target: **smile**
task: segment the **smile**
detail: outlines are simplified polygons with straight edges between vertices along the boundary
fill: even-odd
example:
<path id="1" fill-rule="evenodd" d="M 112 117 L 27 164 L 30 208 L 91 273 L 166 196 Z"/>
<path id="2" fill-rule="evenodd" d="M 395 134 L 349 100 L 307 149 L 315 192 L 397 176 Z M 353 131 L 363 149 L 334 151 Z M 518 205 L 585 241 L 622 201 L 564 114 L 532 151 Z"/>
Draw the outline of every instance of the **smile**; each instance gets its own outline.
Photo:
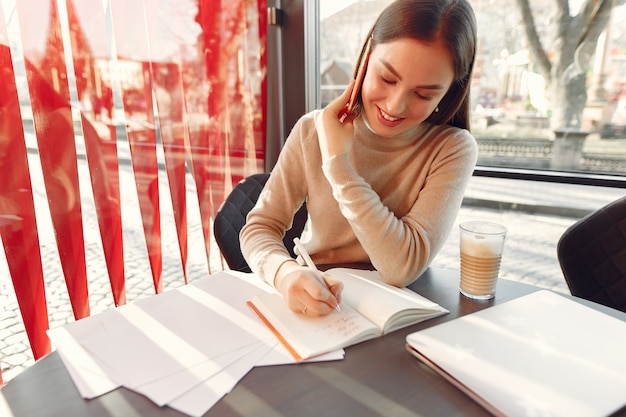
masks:
<path id="1" fill-rule="evenodd" d="M 396 121 L 401 119 L 397 117 L 394 117 L 390 115 L 381 109 L 379 108 L 380 113 L 383 118 L 391 122 L 395 122 Z"/>

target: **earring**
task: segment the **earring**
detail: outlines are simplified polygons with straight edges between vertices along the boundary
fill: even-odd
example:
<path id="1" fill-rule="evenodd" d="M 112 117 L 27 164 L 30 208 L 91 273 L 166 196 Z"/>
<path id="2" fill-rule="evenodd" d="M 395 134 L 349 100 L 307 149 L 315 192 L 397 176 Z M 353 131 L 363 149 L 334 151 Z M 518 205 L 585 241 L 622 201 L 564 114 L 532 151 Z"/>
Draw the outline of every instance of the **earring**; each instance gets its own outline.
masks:
<path id="1" fill-rule="evenodd" d="M 434 111 L 434 112 L 438 113 L 436 112 L 439 112 L 439 107 L 437 106 Z"/>

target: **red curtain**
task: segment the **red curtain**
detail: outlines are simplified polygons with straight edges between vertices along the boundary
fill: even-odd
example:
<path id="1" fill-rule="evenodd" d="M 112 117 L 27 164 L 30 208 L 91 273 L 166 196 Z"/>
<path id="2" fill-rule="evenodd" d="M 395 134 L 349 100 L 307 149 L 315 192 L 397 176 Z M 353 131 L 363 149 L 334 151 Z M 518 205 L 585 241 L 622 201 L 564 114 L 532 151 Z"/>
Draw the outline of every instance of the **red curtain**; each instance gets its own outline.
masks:
<path id="1" fill-rule="evenodd" d="M 19 0 L 16 7 L 31 107 L 20 104 L 8 42 L 0 43 L 0 68 L 3 72 L 3 87 L 0 91 L 0 170 L 12 173 L 9 180 L 0 181 L 0 234 L 20 308 L 35 359 L 50 351 L 43 272 L 46 266 L 41 260 L 33 193 L 45 191 L 63 275 L 76 320 L 90 314 L 83 218 L 82 181 L 89 181 L 107 270 L 112 296 L 112 306 L 126 303 L 125 264 L 130 258 L 124 252 L 122 219 L 126 210 L 120 199 L 120 156 L 125 148 L 129 150 L 150 271 L 144 271 L 157 293 L 162 291 L 163 264 L 175 258 L 164 258 L 161 225 L 162 215 L 158 176 L 166 175 L 184 280 L 187 283 L 188 236 L 187 180 L 194 181 L 206 256 L 209 261 L 212 217 L 233 185 L 246 176 L 265 169 L 266 37 L 266 6 L 264 0 L 160 0 L 87 2 L 75 0 Z M 37 153 L 46 190 L 32 190 L 28 151 Z M 90 178 L 79 175 L 79 160 L 85 152 Z M 27 141 L 23 127 L 33 126 L 36 143 Z M 0 40 L 9 38 L 3 17 L 0 21 Z M 32 118 L 20 111 L 32 109 Z"/>
<path id="2" fill-rule="evenodd" d="M 19 101 L 10 51 L 8 44 L 0 44 L 0 70 L 2 74 L 3 86 L 0 90 L 0 170 L 11 175 L 3 174 L 3 179 L 0 183 L 0 234 L 13 284 L 31 348 L 36 358 L 50 351 L 50 343 L 44 333 L 48 326 L 48 319 L 42 266 L 30 175 Z M 7 39 L 2 8 L 0 8 L 0 39 Z"/>

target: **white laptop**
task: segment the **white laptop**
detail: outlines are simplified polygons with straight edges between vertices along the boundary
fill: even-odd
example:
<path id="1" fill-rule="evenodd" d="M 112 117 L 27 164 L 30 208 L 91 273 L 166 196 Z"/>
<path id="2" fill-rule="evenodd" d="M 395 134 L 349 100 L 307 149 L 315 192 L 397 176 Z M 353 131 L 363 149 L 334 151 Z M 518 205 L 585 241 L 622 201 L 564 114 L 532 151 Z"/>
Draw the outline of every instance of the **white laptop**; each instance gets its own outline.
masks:
<path id="1" fill-rule="evenodd" d="M 542 290 L 523 297 L 407 335 L 408 350 L 495 415 L 509 416 L 574 417 L 606 416 L 626 405 L 626 322 L 599 312 L 558 294 Z"/>

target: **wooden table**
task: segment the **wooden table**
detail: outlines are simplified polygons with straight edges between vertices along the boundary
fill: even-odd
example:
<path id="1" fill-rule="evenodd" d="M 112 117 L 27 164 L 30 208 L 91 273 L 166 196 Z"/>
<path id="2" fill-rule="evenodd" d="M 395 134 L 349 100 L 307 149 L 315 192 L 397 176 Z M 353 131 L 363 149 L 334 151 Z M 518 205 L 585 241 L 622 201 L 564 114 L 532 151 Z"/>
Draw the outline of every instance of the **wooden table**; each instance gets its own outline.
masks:
<path id="1" fill-rule="evenodd" d="M 487 301 L 475 301 L 460 295 L 458 289 L 458 270 L 431 268 L 409 287 L 448 309 L 449 314 L 400 330 L 389 335 L 347 348 L 345 359 L 341 361 L 255 368 L 234 389 L 205 415 L 210 416 L 296 416 L 301 417 L 358 416 L 489 416 L 487 412 L 471 399 L 424 366 L 405 350 L 406 334 L 539 290 L 538 287 L 500 279 L 495 299 Z M 7 407 L 14 417 L 44 417 L 179 416 L 183 414 L 166 407 L 160 408 L 144 397 L 123 387 L 93 400 L 83 400 L 78 394 L 57 353 L 53 352 L 7 383 L 0 392 L 0 415 L 4 416 L 2 407 Z M 576 299 L 582 303 L 626 321 L 626 314 L 594 303 Z M 626 408 L 615 415 L 626 416 Z"/>

